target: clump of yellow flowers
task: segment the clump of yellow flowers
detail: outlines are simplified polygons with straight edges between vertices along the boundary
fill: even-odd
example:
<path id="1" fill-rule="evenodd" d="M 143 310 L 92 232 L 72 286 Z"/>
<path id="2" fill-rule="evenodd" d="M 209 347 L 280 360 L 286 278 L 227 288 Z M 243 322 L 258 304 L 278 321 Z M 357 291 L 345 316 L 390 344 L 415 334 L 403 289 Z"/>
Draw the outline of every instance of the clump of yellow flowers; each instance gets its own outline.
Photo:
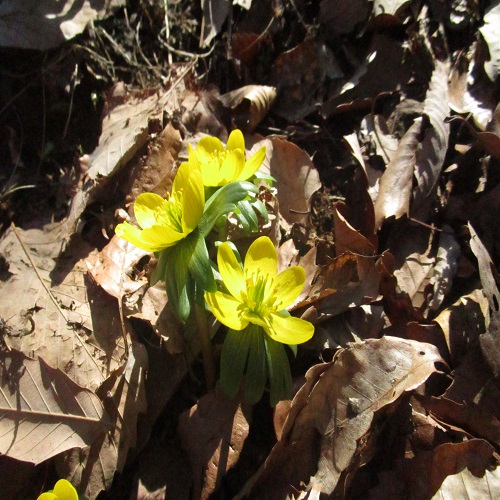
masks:
<path id="1" fill-rule="evenodd" d="M 297 345 L 310 339 L 314 332 L 313 324 L 292 316 L 286 311 L 299 297 L 305 282 L 305 271 L 298 265 L 278 273 L 277 249 L 268 237 L 262 235 L 250 245 L 242 266 L 233 242 L 220 242 L 217 255 L 218 271 L 211 259 L 206 239 L 214 227 L 221 227 L 230 212 L 235 213 L 247 232 L 258 229 L 258 218 L 255 211 L 267 218 L 266 206 L 255 196 L 258 191 L 254 181 L 259 177 L 258 172 L 266 156 L 265 146 L 247 159 L 243 134 L 235 129 L 229 136 L 226 146 L 217 138 L 208 136 L 201 139 L 195 147 L 188 146 L 188 161 L 180 165 L 170 192 L 164 197 L 154 193 L 144 193 L 138 196 L 133 207 L 138 227 L 125 222 L 116 227 L 116 234 L 141 248 L 155 253 L 159 261 L 151 281 L 165 280 L 170 306 L 182 322 L 186 322 L 194 309 L 198 311 L 209 309 L 220 323 L 228 327 L 221 355 L 220 384 L 225 393 L 232 398 L 236 396 L 242 384 L 246 399 L 252 403 L 260 400 L 269 379 L 271 405 L 275 405 L 280 399 L 290 397 L 292 383 L 288 358 L 284 345 L 288 345 L 295 354 Z M 208 332 L 200 332 L 206 343 Z"/>

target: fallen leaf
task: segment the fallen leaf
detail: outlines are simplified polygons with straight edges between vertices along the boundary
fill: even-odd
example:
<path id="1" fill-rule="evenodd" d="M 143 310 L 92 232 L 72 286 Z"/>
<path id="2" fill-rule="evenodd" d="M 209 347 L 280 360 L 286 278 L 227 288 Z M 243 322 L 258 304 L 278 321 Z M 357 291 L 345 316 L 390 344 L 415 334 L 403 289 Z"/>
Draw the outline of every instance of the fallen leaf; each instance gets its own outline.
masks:
<path id="1" fill-rule="evenodd" d="M 228 470 L 237 462 L 248 434 L 249 428 L 248 418 L 237 400 L 229 400 L 217 391 L 206 394 L 199 402 L 188 411 L 182 414 L 179 419 L 178 432 L 183 445 L 190 459 L 193 475 L 193 497 L 207 499 L 220 486 L 222 478 Z"/>
<path id="2" fill-rule="evenodd" d="M 2 431 L 0 442 L 0 453 L 19 460 L 38 464 L 58 454 L 73 448 L 82 448 L 89 445 L 112 428 L 111 421 L 98 397 L 91 391 L 77 385 L 64 373 L 47 365 L 42 359 L 33 360 L 14 350 L 7 352 L 0 352 L 0 376 L 2 383 L 0 394 L 0 424 Z"/>
<path id="3" fill-rule="evenodd" d="M 248 141 L 248 146 L 251 154 L 258 150 L 261 146 L 266 146 L 266 157 L 261 168 L 262 172 L 273 176 L 280 187 L 277 195 L 282 224 L 289 229 L 290 225 L 296 222 L 307 222 L 311 206 L 310 201 L 312 196 L 321 186 L 318 172 L 308 154 L 293 143 L 276 137 L 272 137 L 256 142 Z"/>
<path id="4" fill-rule="evenodd" d="M 484 24 L 479 29 L 488 46 L 490 59 L 484 63 L 484 68 L 488 76 L 492 82 L 495 82 L 500 71 L 500 37 L 498 31 L 498 27 L 500 20 L 500 4 L 497 2 L 493 2 L 487 9 L 483 18 Z"/>
<path id="5" fill-rule="evenodd" d="M 441 485 L 439 489 L 432 498 L 432 500 L 438 500 L 452 498 L 477 498 L 494 500 L 500 496 L 500 468 L 496 467 L 493 471 L 485 470 L 484 475 L 479 477 L 473 474 L 469 469 L 465 469 L 458 473 L 447 476 Z"/>
<path id="6" fill-rule="evenodd" d="M 60 455 L 56 459 L 56 465 L 59 476 L 68 478 L 77 489 L 89 498 L 96 498 L 101 491 L 109 489 L 116 471 L 121 472 L 124 466 L 130 449 L 136 447 L 137 431 L 137 422 L 140 413 L 145 413 L 147 408 L 145 385 L 145 377 L 148 366 L 147 352 L 144 346 L 137 342 L 131 342 L 131 348 L 126 365 L 109 377 L 97 391 L 100 395 L 104 406 L 113 424 L 111 431 L 82 450 L 73 450 Z"/>
<path id="7" fill-rule="evenodd" d="M 120 366 L 124 347 L 118 343 L 122 336 L 117 308 L 103 300 L 87 279 L 84 258 L 91 248 L 78 235 L 74 236 L 66 250 L 62 251 L 64 243 L 59 224 L 54 231 L 33 229 L 26 231 L 13 227 L 8 230 L 0 243 L 0 250 L 8 262 L 11 275 L 7 281 L 0 282 L 0 288 L 4 296 L 8 296 L 10 300 L 0 302 L 0 316 L 6 319 L 10 334 L 5 339 L 8 345 L 29 355 L 42 357 L 52 368 L 59 368 L 81 386 L 94 389 L 102 383 L 109 373 Z M 107 314 L 100 314 L 104 305 Z"/>
<path id="8" fill-rule="evenodd" d="M 435 371 L 434 363 L 441 360 L 435 347 L 428 344 L 387 337 L 377 340 L 368 340 L 340 351 L 332 362 L 313 367 L 306 373 L 306 384 L 299 390 L 292 403 L 292 407 L 284 426 L 281 439 L 275 446 L 264 464 L 241 492 L 239 498 L 246 497 L 256 498 L 265 497 L 283 498 L 304 490 L 304 486 L 308 481 L 321 486 L 322 494 L 332 494 L 342 472 L 349 466 L 364 436 L 369 432 L 374 413 L 397 399 L 405 392 L 416 388 Z"/>
<path id="9" fill-rule="evenodd" d="M 367 19 L 370 13 L 370 6 L 365 0 L 322 0 L 320 4 L 320 11 L 319 18 L 321 25 L 339 35 L 346 35 L 352 33 L 357 26 L 361 26 Z"/>

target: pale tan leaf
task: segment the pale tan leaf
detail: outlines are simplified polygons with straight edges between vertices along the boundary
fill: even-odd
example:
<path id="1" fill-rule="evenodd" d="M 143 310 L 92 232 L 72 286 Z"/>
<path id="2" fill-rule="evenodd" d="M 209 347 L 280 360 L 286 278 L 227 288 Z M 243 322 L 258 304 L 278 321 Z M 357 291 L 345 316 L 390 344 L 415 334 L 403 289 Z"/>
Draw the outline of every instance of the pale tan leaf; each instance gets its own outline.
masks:
<path id="1" fill-rule="evenodd" d="M 382 14 L 391 15 L 396 15 L 411 1 L 409 0 L 375 0 L 373 6 L 373 16 L 377 16 Z"/>
<path id="2" fill-rule="evenodd" d="M 0 453 L 16 459 L 37 464 L 69 449 L 89 446 L 98 436 L 102 435 L 111 428 L 111 422 L 98 397 L 91 391 L 79 386 L 59 370 L 50 367 L 41 359 L 33 360 L 14 350 L 8 352 L 0 352 L 0 378 L 2 382 L 0 392 Z"/>
<path id="3" fill-rule="evenodd" d="M 265 118 L 276 98 L 276 88 L 271 86 L 259 85 L 254 84 L 245 86 L 222 95 L 220 98 L 224 106 L 230 108 L 233 121 L 238 128 L 249 133 L 253 133 L 258 124 Z"/>
<path id="4" fill-rule="evenodd" d="M 341 474 L 350 464 L 356 452 L 362 445 L 362 437 L 369 433 L 374 413 L 397 399 L 402 394 L 419 386 L 436 370 L 434 364 L 441 360 L 436 348 L 428 344 L 391 337 L 382 338 L 351 345 L 346 349 L 339 352 L 333 362 L 313 367 L 306 373 L 306 383 L 296 395 L 283 429 L 281 439 L 273 449 L 265 463 L 247 485 L 240 495 L 255 498 L 263 496 L 280 498 L 305 490 L 301 482 L 321 485 L 322 494 L 332 494 Z"/>
<path id="5" fill-rule="evenodd" d="M 392 216 L 399 218 L 409 213 L 411 195 L 412 191 L 413 175 L 416 163 L 416 156 L 422 124 L 422 119 L 418 118 L 408 130 L 401 140 L 397 151 L 380 179 L 380 184 L 378 196 L 375 203 L 375 215 L 376 227 L 379 228 L 385 219 Z"/>
<path id="6" fill-rule="evenodd" d="M 444 480 L 439 489 L 432 498 L 432 500 L 465 499 L 489 499 L 494 500 L 500 497 L 500 468 L 496 467 L 493 471 L 485 470 L 483 477 L 478 477 L 468 470 L 467 468 L 456 474 L 450 475 Z"/>
<path id="7" fill-rule="evenodd" d="M 500 71 L 500 36 L 498 31 L 498 27 L 500 22 L 500 2 L 496 1 L 489 6 L 484 16 L 484 25 L 478 28 L 488 45 L 490 60 L 485 62 L 484 67 L 485 71 L 492 82 L 495 82 Z"/>
<path id="8" fill-rule="evenodd" d="M 130 294 L 147 285 L 147 279 L 144 277 L 137 280 L 132 279 L 132 267 L 139 259 L 148 254 L 146 251 L 139 249 L 124 239 L 115 235 L 107 245 L 98 253 L 94 253 L 86 259 L 86 264 L 90 274 L 95 281 L 110 295 L 120 300 L 126 295 Z"/>
<path id="9" fill-rule="evenodd" d="M 449 116 L 448 95 L 448 64 L 438 61 L 432 75 L 424 102 L 424 115 L 430 120 L 430 125 L 425 129 L 423 137 L 416 152 L 415 176 L 418 183 L 413 191 L 413 202 L 411 208 L 411 216 L 421 220 L 426 220 L 434 199 L 439 177 L 448 147 L 450 128 L 445 119 Z"/>
<path id="10" fill-rule="evenodd" d="M 81 386 L 93 389 L 100 385 L 109 374 L 121 364 L 120 357 L 123 353 L 123 346 L 118 343 L 122 336 L 116 301 L 112 298 L 107 300 L 104 293 L 86 277 L 86 269 L 84 258 L 91 248 L 76 235 L 63 254 L 59 228 L 53 231 L 33 229 L 25 231 L 13 227 L 7 231 L 0 243 L 0 250 L 9 266 L 10 278 L 0 283 L 1 294 L 11 300 L 0 301 L 0 316 L 6 320 L 10 334 L 4 338 L 8 345 L 32 356 L 40 356 L 52 367 L 59 368 Z"/>

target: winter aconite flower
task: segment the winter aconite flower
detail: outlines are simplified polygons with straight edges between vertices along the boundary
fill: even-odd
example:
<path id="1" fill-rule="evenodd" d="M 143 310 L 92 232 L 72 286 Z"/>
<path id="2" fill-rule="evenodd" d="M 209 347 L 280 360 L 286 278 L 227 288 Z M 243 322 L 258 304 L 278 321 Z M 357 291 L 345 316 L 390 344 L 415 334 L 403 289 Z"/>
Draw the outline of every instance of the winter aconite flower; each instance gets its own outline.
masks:
<path id="1" fill-rule="evenodd" d="M 245 181 L 254 175 L 263 163 L 266 153 L 266 148 L 262 147 L 253 155 L 247 161 L 245 157 L 245 143 L 243 135 L 240 130 L 233 130 L 229 137 L 225 148 L 222 143 L 218 138 L 210 136 L 204 137 L 199 141 L 195 149 L 189 144 L 189 161 L 192 165 L 201 169 L 204 186 L 220 187 L 235 181 Z"/>
<path id="2" fill-rule="evenodd" d="M 241 331 L 250 323 L 261 326 L 272 339 L 282 343 L 295 345 L 309 340 L 315 331 L 313 325 L 307 321 L 290 316 L 285 309 L 295 301 L 302 290 L 305 280 L 305 273 L 303 268 L 299 266 L 291 267 L 278 274 L 277 251 L 269 238 L 265 236 L 255 240 L 249 248 L 242 268 L 229 244 L 225 242 L 219 247 L 217 260 L 220 274 L 229 294 L 224 292 L 206 293 L 205 298 L 216 318 L 231 329 Z"/>
<path id="3" fill-rule="evenodd" d="M 78 495 L 76 490 L 70 482 L 64 479 L 60 479 L 55 485 L 53 490 L 48 492 L 43 493 L 39 496 L 37 500 L 78 500 Z"/>
<path id="4" fill-rule="evenodd" d="M 166 199 L 154 193 L 144 193 L 139 195 L 134 204 L 135 217 L 141 229 L 126 222 L 119 224 L 116 228 L 115 233 L 141 249 L 153 252 L 157 252 L 175 245 L 193 231 L 197 226 L 204 211 L 205 201 L 204 188 L 199 170 L 193 168 L 186 163 L 180 166 L 174 180 L 171 193 L 167 195 Z"/>

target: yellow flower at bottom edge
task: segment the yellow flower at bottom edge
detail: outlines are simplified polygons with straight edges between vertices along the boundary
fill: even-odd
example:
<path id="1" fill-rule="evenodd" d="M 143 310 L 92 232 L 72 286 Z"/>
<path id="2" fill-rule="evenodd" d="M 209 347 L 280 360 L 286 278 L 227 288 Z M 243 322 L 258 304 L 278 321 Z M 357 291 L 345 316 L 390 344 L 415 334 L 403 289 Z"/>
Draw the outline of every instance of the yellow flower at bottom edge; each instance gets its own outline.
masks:
<path id="1" fill-rule="evenodd" d="M 251 323 L 262 327 L 272 339 L 282 343 L 294 345 L 305 342 L 311 338 L 314 332 L 314 327 L 310 322 L 290 316 L 285 309 L 297 299 L 305 283 L 305 270 L 299 266 L 291 267 L 278 274 L 277 251 L 270 239 L 265 236 L 257 239 L 251 244 L 246 255 L 243 270 L 230 245 L 226 242 L 219 247 L 217 259 L 220 274 L 229 294 L 218 291 L 214 293 L 205 293 L 205 298 L 215 317 L 223 324 L 234 330 L 243 330 Z"/>
<path id="2" fill-rule="evenodd" d="M 115 228 L 115 233 L 141 249 L 152 252 L 157 252 L 175 245 L 193 231 L 197 226 L 203 213 L 205 202 L 204 188 L 199 170 L 186 163 L 180 166 L 174 180 L 171 192 L 166 199 L 154 193 L 143 193 L 138 196 L 134 204 L 134 212 L 140 229 L 126 222 L 120 224 Z"/>
<path id="3" fill-rule="evenodd" d="M 52 492 L 47 492 L 43 493 L 39 496 L 37 500 L 78 500 L 78 495 L 76 490 L 70 482 L 64 479 L 60 479 L 55 485 Z"/>
<path id="4" fill-rule="evenodd" d="M 266 148 L 262 147 L 246 161 L 245 156 L 245 143 L 243 135 L 239 129 L 231 131 L 225 148 L 218 138 L 210 136 L 203 137 L 198 143 L 195 150 L 191 145 L 188 145 L 189 155 L 188 163 L 190 163 L 201 170 L 204 186 L 220 187 L 235 181 L 243 181 L 247 180 L 255 174 L 262 164 L 266 155 Z"/>

